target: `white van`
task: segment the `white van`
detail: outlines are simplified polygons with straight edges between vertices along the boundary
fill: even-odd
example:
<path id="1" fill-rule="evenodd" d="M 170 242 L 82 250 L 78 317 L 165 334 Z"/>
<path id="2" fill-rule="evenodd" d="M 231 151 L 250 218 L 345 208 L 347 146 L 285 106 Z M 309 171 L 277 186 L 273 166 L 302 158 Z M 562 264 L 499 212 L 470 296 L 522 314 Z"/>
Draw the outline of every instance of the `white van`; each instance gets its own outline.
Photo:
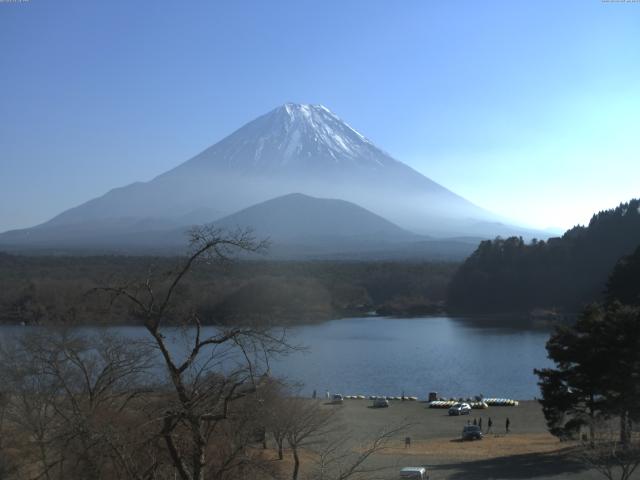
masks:
<path id="1" fill-rule="evenodd" d="M 424 480 L 428 480 L 428 476 L 427 473 L 426 468 L 422 467 L 403 467 L 400 472 L 400 479 Z"/>

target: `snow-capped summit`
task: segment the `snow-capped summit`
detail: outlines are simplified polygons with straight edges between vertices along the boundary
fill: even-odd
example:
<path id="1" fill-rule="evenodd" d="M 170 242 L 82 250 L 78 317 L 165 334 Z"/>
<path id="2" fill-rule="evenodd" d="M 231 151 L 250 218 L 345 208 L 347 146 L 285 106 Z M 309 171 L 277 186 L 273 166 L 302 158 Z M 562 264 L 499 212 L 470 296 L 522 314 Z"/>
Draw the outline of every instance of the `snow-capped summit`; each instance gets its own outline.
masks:
<path id="1" fill-rule="evenodd" d="M 286 103 L 249 123 L 215 145 L 203 152 L 185 165 L 214 163 L 219 166 L 247 173 L 263 172 L 309 170 L 332 168 L 336 166 L 351 167 L 377 168 L 396 161 L 379 149 L 370 141 L 323 105 Z"/>
<path id="2" fill-rule="evenodd" d="M 336 115 L 323 105 L 313 105 L 288 103 L 271 112 L 278 116 L 282 116 L 283 110 L 286 115 L 284 123 L 287 134 L 287 142 L 284 153 L 284 158 L 292 158 L 297 154 L 305 152 L 309 155 L 313 153 L 321 153 L 324 148 L 337 161 L 351 160 L 358 161 L 361 154 L 366 153 L 367 149 L 376 148 L 365 137 L 343 121 Z M 309 143 L 305 145 L 304 141 L 308 139 Z"/>
<path id="3" fill-rule="evenodd" d="M 113 226 L 121 231 L 145 228 L 158 230 L 170 226 L 212 222 L 230 214 L 270 199 L 296 192 L 315 197 L 345 200 L 356 204 L 410 231 L 435 236 L 495 236 L 496 217 L 393 158 L 323 105 L 286 103 L 248 123 L 191 159 L 147 182 L 140 182 L 116 189 L 63 213 L 46 223 L 19 233 L 26 239 L 55 230 L 63 234 Z"/>

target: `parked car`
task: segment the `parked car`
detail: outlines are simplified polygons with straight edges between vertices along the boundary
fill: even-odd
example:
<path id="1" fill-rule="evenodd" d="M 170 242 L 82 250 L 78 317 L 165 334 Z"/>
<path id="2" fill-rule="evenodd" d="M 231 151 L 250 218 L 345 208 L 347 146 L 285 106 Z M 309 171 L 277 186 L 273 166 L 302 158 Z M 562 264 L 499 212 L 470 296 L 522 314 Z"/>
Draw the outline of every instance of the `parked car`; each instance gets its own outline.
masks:
<path id="1" fill-rule="evenodd" d="M 467 403 L 457 403 L 450 407 L 448 411 L 449 415 L 466 415 L 470 414 L 471 410 L 471 406 Z"/>
<path id="2" fill-rule="evenodd" d="M 480 427 L 476 425 L 467 425 L 463 427 L 462 436 L 462 440 L 481 440 L 483 437 L 483 435 Z"/>
<path id="3" fill-rule="evenodd" d="M 400 479 L 424 480 L 428 480 L 429 478 L 425 467 L 405 467 L 401 469 L 400 474 Z"/>
<path id="4" fill-rule="evenodd" d="M 336 404 L 342 404 L 344 400 L 344 399 L 343 395 L 339 394 L 335 394 L 332 396 L 332 400 L 331 403 Z"/>
<path id="5" fill-rule="evenodd" d="M 376 408 L 382 408 L 389 407 L 389 402 L 386 398 L 378 397 L 373 400 L 373 404 L 372 406 Z"/>

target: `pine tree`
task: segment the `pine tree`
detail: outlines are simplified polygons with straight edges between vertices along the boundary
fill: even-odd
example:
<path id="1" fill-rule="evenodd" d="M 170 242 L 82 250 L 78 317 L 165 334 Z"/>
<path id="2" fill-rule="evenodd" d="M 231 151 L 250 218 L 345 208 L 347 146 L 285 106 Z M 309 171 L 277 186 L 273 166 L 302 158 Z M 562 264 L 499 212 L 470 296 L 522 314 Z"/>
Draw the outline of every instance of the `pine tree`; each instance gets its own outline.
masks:
<path id="1" fill-rule="evenodd" d="M 620 418 L 620 442 L 625 445 L 629 441 L 632 422 L 640 419 L 640 308 L 613 303 L 605 309 L 599 306 L 592 306 L 586 309 L 574 326 L 558 328 L 547 343 L 548 356 L 556 363 L 556 368 L 534 370 L 540 379 L 543 411 L 551 433 L 561 438 L 573 436 L 583 426 L 592 427 L 596 418 Z"/>

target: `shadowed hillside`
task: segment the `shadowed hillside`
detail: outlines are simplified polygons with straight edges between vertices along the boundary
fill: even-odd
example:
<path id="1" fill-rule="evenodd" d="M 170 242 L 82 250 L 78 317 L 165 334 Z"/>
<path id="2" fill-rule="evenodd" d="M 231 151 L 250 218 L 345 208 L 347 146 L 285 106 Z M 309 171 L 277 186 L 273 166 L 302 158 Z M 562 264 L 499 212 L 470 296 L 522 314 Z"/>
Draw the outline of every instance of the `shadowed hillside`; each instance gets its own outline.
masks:
<path id="1" fill-rule="evenodd" d="M 525 311 L 537 308 L 554 308 L 574 312 L 585 304 L 602 299 L 608 276 L 620 258 L 633 252 L 640 243 L 640 200 L 634 199 L 613 209 L 600 212 L 593 216 L 587 227 L 576 226 L 559 238 L 525 243 L 522 238 L 514 237 L 482 242 L 475 252 L 466 260 L 454 277 L 448 289 L 448 304 L 451 309 L 458 311 L 491 312 L 506 312 Z"/>

